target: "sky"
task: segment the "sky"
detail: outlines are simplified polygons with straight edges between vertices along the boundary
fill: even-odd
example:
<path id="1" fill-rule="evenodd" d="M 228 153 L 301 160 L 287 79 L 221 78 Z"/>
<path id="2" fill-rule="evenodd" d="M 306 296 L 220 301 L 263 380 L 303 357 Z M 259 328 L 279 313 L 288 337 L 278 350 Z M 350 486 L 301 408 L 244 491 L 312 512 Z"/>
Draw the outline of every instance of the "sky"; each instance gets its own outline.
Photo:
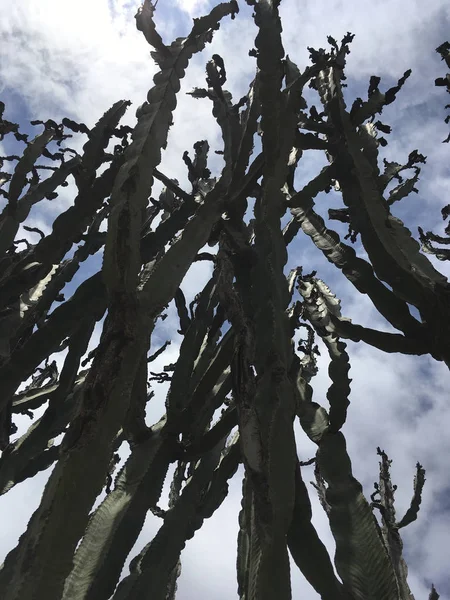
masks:
<path id="1" fill-rule="evenodd" d="M 409 67 L 413 72 L 395 102 L 384 109 L 381 120 L 393 128 L 381 156 L 403 163 L 414 148 L 426 156 L 416 193 L 393 206 L 392 212 L 403 220 L 417 238 L 417 227 L 443 234 L 441 208 L 448 204 L 450 145 L 441 143 L 448 135 L 444 106 L 449 102 L 444 89 L 434 87 L 435 78 L 445 76 L 446 66 L 434 49 L 450 38 L 450 4 L 441 1 L 369 0 L 281 0 L 284 50 L 302 71 L 308 63 L 308 46 L 327 48 L 327 35 L 339 40 L 349 31 L 355 35 L 347 62 L 347 98 L 366 97 L 370 75 L 381 76 L 380 90 L 391 88 Z M 39 132 L 28 124 L 31 119 L 75 119 L 91 127 L 119 98 L 133 101 L 121 124 L 135 125 L 135 110 L 144 101 L 156 70 L 145 37 L 136 29 L 134 17 L 140 2 L 119 0 L 45 0 L 0 1 L 0 98 L 6 105 L 5 119 L 19 123 L 23 133 Z M 391 473 L 397 487 L 396 504 L 399 519 L 409 506 L 416 461 L 426 468 L 426 481 L 418 520 L 401 531 L 409 570 L 409 583 L 416 600 L 427 600 L 432 581 L 444 600 L 450 600 L 450 470 L 450 415 L 448 367 L 428 357 L 389 355 L 365 345 L 348 342 L 352 383 L 347 423 L 343 426 L 355 477 L 361 481 L 368 498 L 378 477 L 377 445 L 384 449 L 393 461 Z M 224 58 L 228 78 L 226 86 L 236 101 L 246 93 L 255 71 L 255 58 L 248 56 L 257 32 L 248 6 L 239 1 L 240 12 L 233 21 L 227 16 L 208 47 L 192 60 L 178 95 L 178 104 L 160 170 L 190 190 L 182 154 L 198 140 L 207 139 L 211 147 L 209 166 L 215 175 L 220 174 L 222 139 L 207 99 L 197 100 L 185 94 L 194 87 L 205 87 L 205 64 L 215 52 Z M 229 495 L 212 518 L 207 520 L 183 551 L 177 598 L 181 600 L 212 598 L 219 600 L 236 598 L 235 553 L 242 474 L 242 467 L 231 482 Z M 313 245 L 301 232 L 290 246 L 286 271 L 301 264 L 307 273 L 314 269 L 341 300 L 342 314 L 359 324 L 391 332 L 390 326 Z M 0 563 L 16 543 L 38 503 L 51 468 L 0 497 L 0 513 L 3 517 L 0 545 Z M 214 4 L 205 0 L 159 0 L 154 18 L 165 44 L 191 31 L 192 18 L 207 13 Z M 40 202 L 31 212 L 26 224 L 50 232 L 52 220 L 72 203 L 76 187 L 72 181 L 55 200 Z M 153 351 L 170 338 L 172 344 L 150 367 L 155 371 L 176 360 L 180 343 L 176 313 L 171 305 L 166 321 L 159 323 L 152 341 Z M 195 263 L 181 285 L 189 303 L 212 274 L 208 263 Z M 305 152 L 295 182 L 299 189 L 320 171 L 327 161 L 315 151 Z M 314 381 L 314 400 L 327 407 L 326 392 L 329 385 L 327 352 L 323 350 L 318 360 L 319 372 Z M 313 521 L 332 555 L 335 551 L 326 516 L 308 482 L 313 506 Z M 101 253 L 88 259 L 64 292 L 67 300 L 81 281 L 101 268 Z M 154 387 L 155 394 L 147 413 L 148 422 L 156 422 L 163 413 L 167 383 Z M 293 598 L 319 598 L 294 566 L 292 573 Z M 160 521 L 150 514 L 129 559 L 155 535 Z M 325 217 L 329 209 L 343 206 L 336 193 L 317 197 L 316 210 Z M 299 458 L 305 461 L 314 455 L 316 448 L 296 426 Z M 0 155 L 15 153 L 23 147 L 8 136 L 0 144 Z M 79 134 L 68 144 L 80 151 L 87 138 Z M 450 264 L 430 259 L 443 274 L 450 277 Z M 97 325 L 88 350 L 97 346 L 102 324 Z M 18 237 L 36 242 L 36 234 L 20 229 Z M 28 417 L 17 419 L 20 435 L 30 424 Z M 303 468 L 305 482 L 313 480 L 313 467 Z M 52 355 L 60 368 L 66 354 Z M 160 506 L 166 507 L 168 488 L 166 484 Z M 157 198 L 162 185 L 156 181 L 152 195 Z M 331 225 L 341 234 L 347 233 L 335 220 Z M 306 97 L 320 107 L 311 90 Z M 359 256 L 366 257 L 363 249 L 357 244 Z"/>

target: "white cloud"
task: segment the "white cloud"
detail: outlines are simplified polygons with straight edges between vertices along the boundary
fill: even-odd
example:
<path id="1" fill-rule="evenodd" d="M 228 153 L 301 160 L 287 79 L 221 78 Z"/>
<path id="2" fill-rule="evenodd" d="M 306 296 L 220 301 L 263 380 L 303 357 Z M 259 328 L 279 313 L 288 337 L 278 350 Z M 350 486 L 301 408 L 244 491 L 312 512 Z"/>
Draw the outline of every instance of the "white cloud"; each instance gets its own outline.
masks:
<path id="1" fill-rule="evenodd" d="M 208 0 L 177 0 L 177 5 L 183 10 L 192 16 L 196 16 L 200 13 L 206 12 L 209 6 Z"/>

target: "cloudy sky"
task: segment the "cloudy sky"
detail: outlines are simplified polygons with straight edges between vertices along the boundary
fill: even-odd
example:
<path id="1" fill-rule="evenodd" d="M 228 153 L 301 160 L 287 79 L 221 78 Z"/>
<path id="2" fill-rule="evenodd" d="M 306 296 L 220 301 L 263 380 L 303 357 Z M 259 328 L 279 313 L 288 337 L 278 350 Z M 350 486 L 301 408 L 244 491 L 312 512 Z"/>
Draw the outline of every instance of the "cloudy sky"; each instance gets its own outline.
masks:
<path id="1" fill-rule="evenodd" d="M 366 97 L 370 75 L 381 76 L 380 90 L 393 86 L 409 67 L 413 71 L 396 102 L 383 111 L 383 122 L 393 126 L 388 145 L 381 155 L 402 163 L 414 148 L 429 158 L 420 175 L 419 191 L 393 208 L 417 237 L 417 225 L 442 233 L 441 207 L 448 204 L 450 145 L 441 143 L 448 133 L 444 107 L 448 100 L 443 88 L 434 88 L 434 78 L 444 76 L 447 68 L 433 49 L 450 38 L 450 5 L 441 1 L 369 0 L 283 0 L 281 7 L 285 51 L 302 71 L 308 63 L 307 47 L 327 47 L 327 34 L 339 40 L 349 31 L 355 34 L 347 64 L 347 98 Z M 136 30 L 134 16 L 140 2 L 120 0 L 45 0 L 0 1 L 0 98 L 6 105 L 6 119 L 20 123 L 22 132 L 33 132 L 28 120 L 68 117 L 91 127 L 116 100 L 129 99 L 133 103 L 122 122 L 134 126 L 136 108 L 144 101 L 156 70 L 143 35 Z M 450 475 L 450 431 L 449 375 L 446 366 L 429 358 L 388 355 L 374 349 L 350 342 L 352 389 L 347 423 L 343 427 L 355 473 L 369 496 L 378 477 L 377 445 L 393 459 L 392 477 L 397 486 L 397 515 L 401 517 L 409 504 L 416 461 L 420 461 L 428 473 L 419 520 L 402 530 L 410 582 L 416 600 L 426 600 L 433 581 L 443 600 L 450 600 Z M 206 63 L 214 52 L 224 57 L 228 78 L 226 86 L 236 101 L 245 94 L 254 75 L 255 59 L 247 55 L 257 32 L 249 8 L 240 1 L 241 12 L 233 21 L 226 17 L 210 45 L 192 60 L 178 97 L 178 106 L 160 169 L 189 190 L 182 154 L 198 140 L 209 139 L 212 174 L 220 174 L 221 158 L 213 153 L 223 146 L 208 100 L 196 100 L 185 94 L 195 86 L 204 87 Z M 229 498 L 186 546 L 178 596 L 182 600 L 213 598 L 226 600 L 237 597 L 235 577 L 235 549 L 242 474 L 240 470 L 231 484 Z M 356 323 L 390 331 L 390 327 L 321 254 L 305 236 L 301 235 L 290 246 L 287 270 L 301 264 L 307 273 L 314 269 L 342 301 L 342 313 Z M 2 522 L 0 562 L 16 542 L 38 504 L 49 471 L 17 486 L 0 499 L 0 515 L 15 515 Z M 193 18 L 209 12 L 213 4 L 207 0 L 159 0 L 154 19 L 165 43 L 189 32 Z M 75 186 L 71 183 L 56 200 L 42 202 L 33 208 L 27 223 L 48 232 L 56 215 L 73 201 Z M 176 360 L 180 342 L 174 310 L 155 332 L 154 349 L 171 337 L 172 345 L 151 367 L 156 371 Z M 202 262 L 189 270 L 182 287 L 189 302 L 203 286 L 212 271 Z M 320 171 L 326 160 L 312 150 L 306 153 L 298 170 L 297 189 Z M 322 352 L 314 385 L 315 400 L 327 406 L 326 393 L 329 383 L 326 352 Z M 335 552 L 326 517 L 311 486 L 315 525 L 331 553 Z M 101 255 L 91 257 L 64 291 L 67 300 L 82 280 L 100 268 Z M 293 573 L 293 597 L 313 599 L 318 597 L 294 568 Z M 147 416 L 154 422 L 162 415 L 167 386 L 158 387 Z M 157 532 L 158 520 L 150 515 L 133 552 L 137 552 Z M 338 196 L 318 196 L 316 210 L 325 217 L 328 208 L 341 206 Z M 313 444 L 298 430 L 299 459 L 306 460 L 314 454 Z M 18 153 L 23 146 L 8 138 L 0 143 L 0 155 Z M 436 267 L 449 277 L 450 265 L 432 260 Z M 86 139 L 81 134 L 70 145 L 80 150 Z M 36 241 L 36 234 L 20 230 L 19 237 Z M 89 348 L 96 346 L 101 330 L 97 327 Z M 313 479 L 312 467 L 305 467 L 304 481 Z M 29 420 L 18 421 L 22 433 Z M 55 357 L 61 366 L 65 352 Z M 158 194 L 161 186 L 156 182 L 153 197 Z M 310 91 L 307 99 L 318 103 Z"/>

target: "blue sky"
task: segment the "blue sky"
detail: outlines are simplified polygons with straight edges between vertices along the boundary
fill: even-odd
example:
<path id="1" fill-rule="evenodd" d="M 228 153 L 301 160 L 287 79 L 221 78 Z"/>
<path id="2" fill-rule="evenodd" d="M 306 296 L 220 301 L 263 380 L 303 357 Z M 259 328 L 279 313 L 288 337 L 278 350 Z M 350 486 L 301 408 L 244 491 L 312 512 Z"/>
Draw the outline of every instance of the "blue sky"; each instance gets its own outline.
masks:
<path id="1" fill-rule="evenodd" d="M 285 51 L 302 71 L 308 63 L 307 47 L 327 47 L 327 34 L 339 41 L 348 30 L 355 34 L 347 64 L 347 98 L 366 97 L 370 75 L 381 76 L 380 90 L 391 88 L 409 67 L 413 71 L 395 103 L 385 108 L 380 119 L 393 128 L 381 156 L 402 163 L 415 148 L 428 157 L 418 184 L 419 192 L 394 205 L 393 213 L 402 219 L 417 237 L 417 225 L 440 234 L 444 229 L 439 209 L 448 204 L 450 145 L 441 143 L 449 131 L 444 122 L 448 100 L 444 88 L 434 88 L 434 78 L 444 76 L 447 68 L 433 49 L 449 38 L 450 6 L 437 0 L 424 2 L 400 0 L 381 1 L 283 0 L 280 7 Z M 11 2 L 0 0 L 0 98 L 6 105 L 6 119 L 20 123 L 22 132 L 40 131 L 30 126 L 28 120 L 70 117 L 91 127 L 117 99 L 130 99 L 132 103 L 121 124 L 135 125 L 135 109 L 144 101 L 156 70 L 147 42 L 135 26 L 134 16 L 140 3 L 117 0 L 51 0 Z M 348 417 L 344 430 L 356 477 L 361 481 L 368 497 L 378 476 L 377 445 L 393 459 L 392 476 L 398 487 L 396 495 L 399 517 L 405 512 L 411 496 L 415 462 L 420 461 L 428 472 L 419 520 L 402 530 L 411 588 L 417 600 L 427 598 L 432 580 L 444 600 L 450 600 L 449 555 L 450 534 L 449 475 L 450 439 L 450 405 L 448 401 L 448 368 L 430 358 L 388 355 L 372 348 L 349 342 L 352 384 Z M 198 140 L 208 139 L 211 148 L 209 166 L 215 176 L 221 172 L 221 158 L 213 152 L 222 148 L 221 136 L 208 100 L 196 100 L 185 94 L 194 87 L 205 87 L 205 64 L 215 52 L 224 57 L 228 78 L 226 86 L 236 101 L 245 94 L 254 75 L 255 59 L 247 55 L 257 31 L 248 6 L 241 2 L 236 20 L 225 18 L 211 45 L 192 60 L 178 97 L 178 105 L 160 169 L 190 190 L 182 154 Z M 237 597 L 235 575 L 235 549 L 241 488 L 240 470 L 230 486 L 229 498 L 186 546 L 177 598 L 184 599 L 213 597 L 222 600 Z M 358 324 L 390 330 L 366 297 L 362 297 L 301 233 L 290 246 L 286 270 L 302 264 L 306 273 L 314 269 L 341 300 L 342 313 Z M 0 562 L 14 545 L 39 501 L 49 471 L 18 485 L 0 499 L 1 514 L 13 516 L 4 522 L 0 546 Z M 192 0 L 159 0 L 155 16 L 158 30 L 166 44 L 190 31 L 192 19 L 209 11 L 214 3 Z M 54 201 L 43 201 L 33 208 L 26 224 L 50 231 L 53 219 L 73 201 L 75 186 L 72 181 Z M 170 337 L 172 345 L 150 368 L 155 371 L 176 360 L 180 342 L 176 314 L 171 306 L 168 319 L 155 330 L 152 351 Z M 210 276 L 210 265 L 196 262 L 181 285 L 189 302 Z M 297 189 L 320 171 L 326 159 L 316 151 L 308 151 L 298 167 Z M 315 400 L 327 407 L 327 355 L 324 350 L 319 358 L 319 373 L 314 380 Z M 334 546 L 326 518 L 311 486 L 315 525 L 332 554 Z M 91 257 L 64 291 L 67 300 L 78 284 L 101 267 L 101 255 Z M 152 423 L 162 415 L 167 384 L 157 387 L 147 417 Z M 318 597 L 295 569 L 292 576 L 294 597 Z M 159 520 L 150 514 L 132 556 L 155 534 Z M 316 210 L 325 217 L 329 208 L 342 206 L 338 194 L 317 197 Z M 298 429 L 297 443 L 301 460 L 309 459 L 316 449 Z M 22 146 L 8 136 L 0 145 L 0 155 L 20 152 Z M 86 136 L 76 135 L 68 144 L 81 151 Z M 443 274 L 450 276 L 450 265 L 430 259 Z M 36 235 L 20 229 L 18 237 L 36 241 Z M 101 328 L 97 325 L 89 350 L 97 345 Z M 305 482 L 313 479 L 312 467 L 304 468 Z M 334 221 L 331 225 L 343 236 L 347 230 Z M 21 434 L 30 423 L 26 417 L 19 422 Z M 320 106 L 312 91 L 308 91 L 307 100 Z M 156 181 L 152 196 L 157 197 L 162 186 Z M 53 356 L 61 366 L 65 354 Z M 359 255 L 365 257 L 364 251 L 356 244 Z"/>

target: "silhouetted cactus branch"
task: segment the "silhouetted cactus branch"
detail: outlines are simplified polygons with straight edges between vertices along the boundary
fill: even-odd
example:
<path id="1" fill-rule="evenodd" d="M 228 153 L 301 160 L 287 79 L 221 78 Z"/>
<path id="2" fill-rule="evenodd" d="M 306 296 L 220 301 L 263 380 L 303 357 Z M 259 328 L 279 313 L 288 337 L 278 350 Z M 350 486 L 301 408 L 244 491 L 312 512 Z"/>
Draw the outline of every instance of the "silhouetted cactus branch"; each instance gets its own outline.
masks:
<path id="1" fill-rule="evenodd" d="M 118 125 L 131 102 L 119 99 L 91 129 L 70 119 L 31 122 L 44 128 L 32 141 L 4 117 L 5 105 L 0 101 L 0 141 L 11 133 L 24 151 L 0 158 L 0 195 L 7 201 L 0 218 L 0 494 L 54 465 L 39 505 L 20 540 L 0 568 L 0 591 L 4 600 L 77 600 L 174 599 L 184 546 L 227 497 L 229 481 L 243 462 L 244 475 L 237 547 L 238 595 L 244 600 L 290 600 L 289 552 L 308 582 L 324 600 L 412 600 L 399 530 L 417 519 L 425 479 L 423 467 L 417 462 L 413 499 L 402 520 L 396 520 L 389 458 L 380 449 L 380 480 L 369 504 L 354 474 L 342 430 L 350 405 L 350 351 L 343 339 L 365 343 L 388 353 L 427 354 L 450 365 L 450 288 L 446 278 L 432 266 L 405 225 L 391 213 L 391 206 L 417 190 L 424 156 L 414 149 L 404 164 L 384 159 L 380 169 L 377 147 L 386 146 L 391 127 L 375 118 L 397 97 L 411 72 L 407 70 L 395 86 L 382 93 L 379 77 L 371 76 L 366 100 L 357 97 L 348 111 L 343 95 L 345 63 L 353 35 L 349 33 L 339 42 L 328 36 L 329 50 L 309 48 L 311 64 L 302 71 L 283 51 L 278 1 L 249 0 L 257 32 L 253 51 L 258 68 L 246 94 L 236 102 L 225 88 L 227 58 L 214 53 L 206 65 L 206 88 L 196 87 L 190 94 L 200 102 L 208 99 L 222 136 L 223 171 L 214 176 L 208 140 L 198 140 L 182 156 L 192 190 L 184 191 L 177 180 L 158 170 L 171 126 L 181 82 L 192 56 L 206 47 L 224 17 L 238 13 L 236 1 L 220 4 L 194 22 L 189 34 L 167 44 L 155 29 L 155 5 L 146 0 L 136 15 L 136 25 L 154 50 L 150 53 L 160 69 L 144 103 L 137 109 L 135 128 Z M 388 333 L 360 325 L 341 315 L 339 300 L 315 271 L 304 275 L 301 265 L 284 274 L 290 243 L 304 233 L 398 332 Z M 71 174 L 77 191 L 72 205 L 55 219 L 50 234 L 25 224 L 32 208 L 43 199 L 55 199 Z M 315 486 L 336 543 L 335 575 L 331 558 L 313 526 L 310 498 L 299 468 L 315 462 Z M 150 371 L 148 365 L 163 356 L 172 341 L 168 339 L 150 354 L 159 320 L 166 318 L 174 305 L 182 338 L 176 361 Z M 344 207 L 329 210 L 328 217 L 346 224 L 351 243 L 361 239 L 366 258 L 344 242 L 315 210 L 315 199 L 333 189 L 342 195 Z M 313 398 L 314 376 L 318 373 L 318 335 L 329 352 L 329 411 Z M 213 273 L 203 289 L 188 303 L 182 283 L 193 262 L 211 260 Z M 329 164 L 298 191 L 293 184 L 305 150 L 324 152 Z M 123 566 L 143 527 L 148 510 L 162 519 L 159 531 L 131 561 L 129 574 L 120 582 Z M 103 249 L 102 269 L 79 284 L 67 301 L 62 292 L 86 260 Z M 148 425 L 147 408 L 160 381 L 168 384 L 164 416 L 155 425 Z M 446 261 L 448 238 L 418 229 L 423 251 Z M 303 433 L 318 447 L 316 457 L 305 462 L 298 459 L 293 425 L 297 417 Z M 32 415 L 48 401 L 44 414 L 16 438 L 15 415 Z M 176 463 L 167 510 L 159 509 L 164 481 L 171 464 Z M 89 137 L 80 154 L 62 144 L 71 137 L 67 130 Z M 324 110 L 320 113 L 303 98 L 306 84 L 317 92 Z M 95 324 L 105 317 L 98 346 L 87 352 Z M 122 443 L 128 443 L 130 454 L 112 482 Z M 151 196 L 155 177 L 164 186 L 157 200 Z M 67 349 L 60 373 L 52 355 Z M 448 42 L 436 49 L 450 67 Z M 254 157 L 255 133 L 261 137 L 262 151 Z M 249 198 L 256 199 L 252 218 L 247 220 Z M 282 229 L 281 222 L 288 208 L 293 219 Z M 293 339 L 300 327 L 307 335 L 295 345 Z M 91 508 L 102 490 L 107 492 L 94 512 Z M 120 140 L 112 152 L 105 152 L 114 137 Z M 449 89 L 448 76 L 435 82 Z M 420 316 L 412 316 L 408 305 L 416 306 Z M 373 514 L 374 507 L 381 512 L 380 524 Z M 439 597 L 433 585 L 429 600 Z M 24 240 L 21 228 L 34 236 Z M 99 229 L 107 218 L 107 232 Z"/>

